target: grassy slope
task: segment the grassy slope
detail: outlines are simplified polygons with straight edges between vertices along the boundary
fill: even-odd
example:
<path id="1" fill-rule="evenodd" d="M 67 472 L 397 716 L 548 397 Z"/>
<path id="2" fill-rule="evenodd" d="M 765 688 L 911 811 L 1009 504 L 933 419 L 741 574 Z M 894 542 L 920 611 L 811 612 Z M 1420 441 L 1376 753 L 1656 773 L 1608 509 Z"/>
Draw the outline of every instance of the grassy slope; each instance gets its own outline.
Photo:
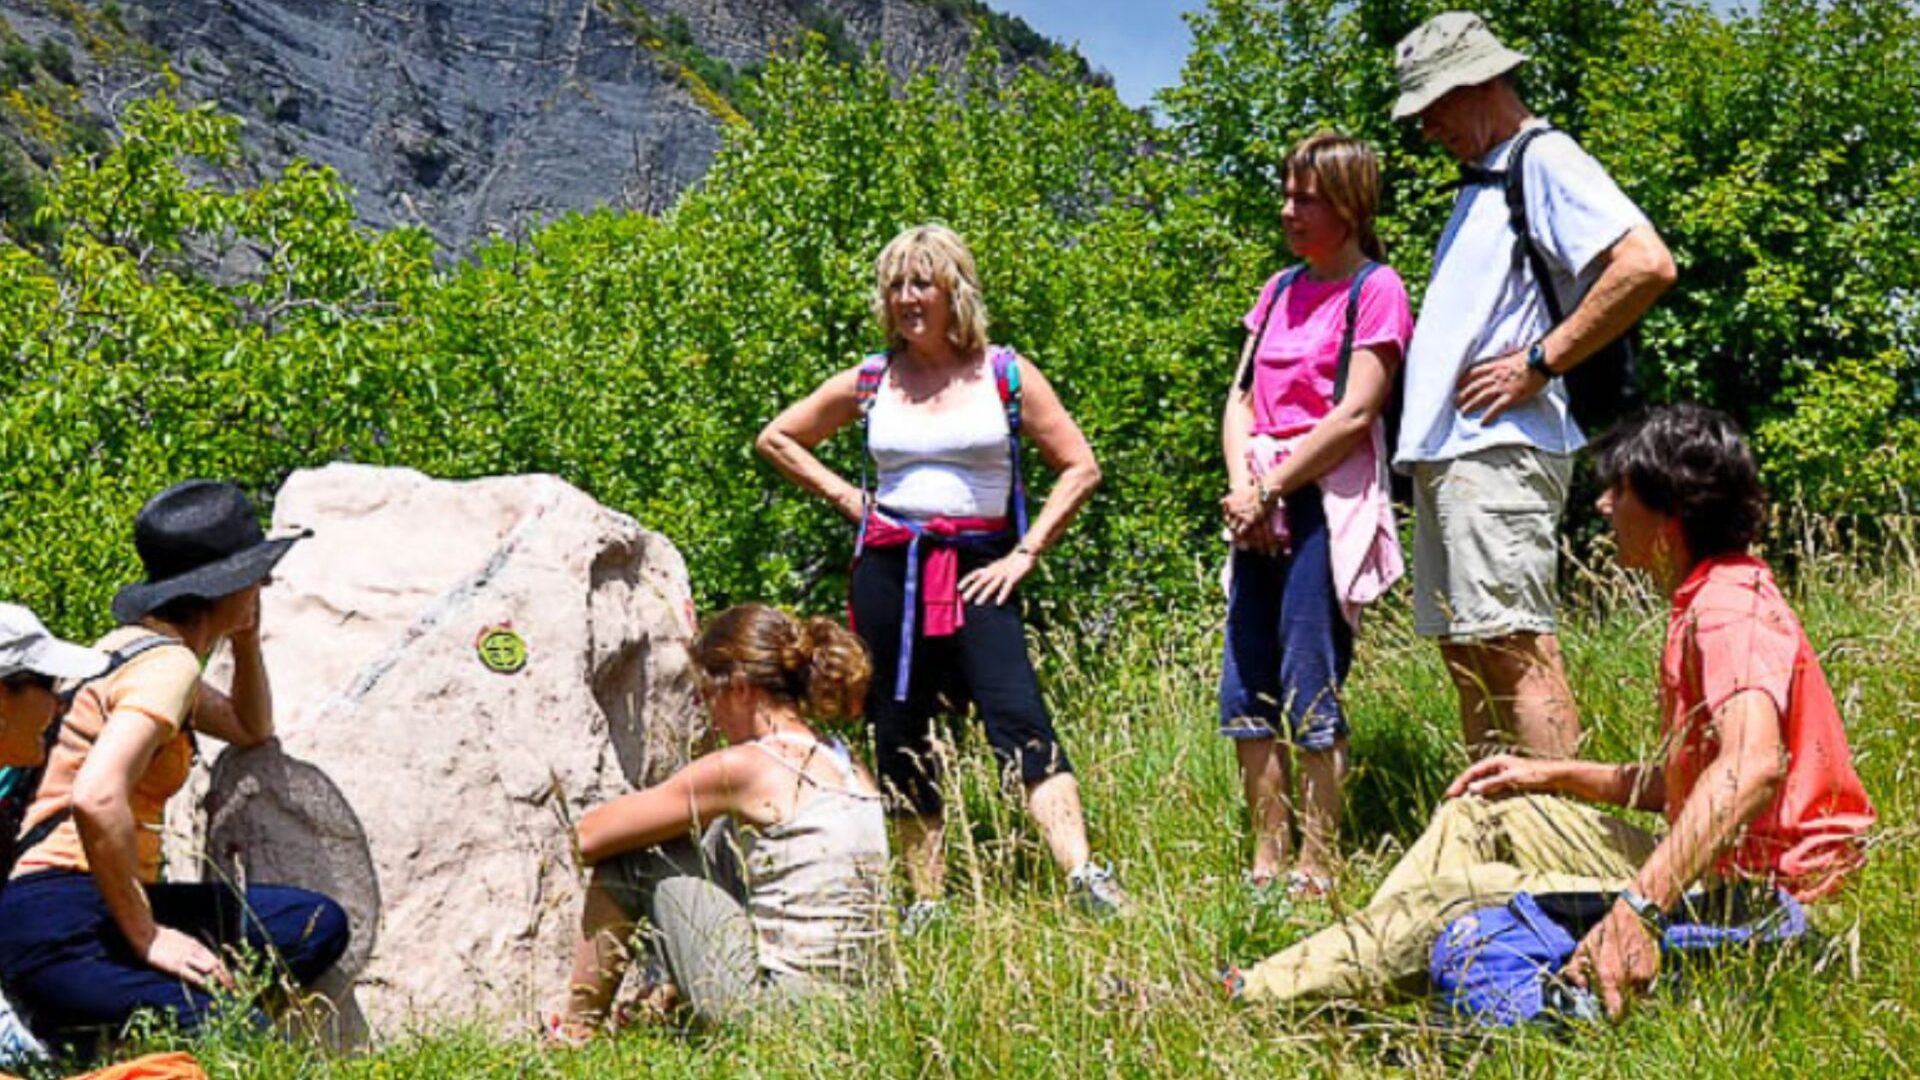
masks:
<path id="1" fill-rule="evenodd" d="M 1098 847 L 1117 861 L 1142 906 L 1132 920 L 1097 926 L 1069 913 L 1031 835 L 979 766 L 980 747 L 968 747 L 966 818 L 951 852 L 960 915 L 934 935 L 902 944 L 904 988 L 853 1007 L 828 1006 L 767 1021 L 755 1029 L 702 1038 L 642 1029 L 579 1053 L 545 1053 L 529 1041 L 473 1032 L 440 1033 L 360 1059 L 329 1062 L 247 1037 L 215 1038 L 200 1048 L 214 1076 L 367 1078 L 838 1075 L 865 1076 L 1303 1074 L 1674 1076 L 1881 1076 L 1911 1074 L 1920 1062 L 1920 986 L 1913 943 L 1920 938 L 1913 768 L 1920 743 L 1910 726 L 1920 704 L 1920 563 L 1909 555 L 1883 577 L 1863 578 L 1841 561 L 1806 563 L 1794 594 L 1842 703 L 1862 771 L 1883 815 L 1875 859 L 1854 890 L 1822 914 L 1823 943 L 1763 962 L 1739 961 L 1656 998 L 1622 1027 L 1567 1042 L 1516 1034 L 1449 1040 L 1424 1026 L 1413 1008 L 1366 1016 L 1296 1016 L 1224 1005 L 1209 976 L 1219 962 L 1261 957 L 1326 917 L 1324 908 L 1290 915 L 1254 909 L 1238 888 L 1244 826 L 1229 752 L 1210 731 L 1218 614 L 1135 613 L 1120 620 L 1139 632 L 1061 634 L 1041 644 L 1055 708 L 1086 785 Z M 1411 636 L 1405 609 L 1389 609 L 1368 628 L 1350 694 L 1357 725 L 1346 903 L 1360 903 L 1459 762 L 1449 690 L 1431 649 Z M 1653 660 L 1663 627 L 1663 607 L 1642 588 L 1592 577 L 1567 642 L 1594 754 L 1618 758 L 1653 746 Z"/>

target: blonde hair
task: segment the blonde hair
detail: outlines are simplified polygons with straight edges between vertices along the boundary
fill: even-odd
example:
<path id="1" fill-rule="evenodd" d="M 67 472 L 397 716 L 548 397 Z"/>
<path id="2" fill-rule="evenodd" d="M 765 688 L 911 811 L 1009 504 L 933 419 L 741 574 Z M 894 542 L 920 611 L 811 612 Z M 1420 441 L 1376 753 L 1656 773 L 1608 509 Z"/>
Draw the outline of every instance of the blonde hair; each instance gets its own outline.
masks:
<path id="1" fill-rule="evenodd" d="M 1283 179 L 1292 180 L 1306 172 L 1316 177 L 1319 193 L 1356 234 L 1362 252 L 1375 262 L 1385 262 L 1386 251 L 1374 228 L 1380 193 L 1380 173 L 1377 155 L 1368 143 L 1331 131 L 1321 131 L 1302 140 L 1287 153 L 1283 168 Z"/>
<path id="2" fill-rule="evenodd" d="M 871 304 L 886 336 L 890 351 L 904 348 L 905 342 L 894 322 L 887 302 L 890 291 L 901 282 L 915 276 L 926 276 L 947 292 L 953 317 L 948 334 L 949 342 L 965 354 L 986 348 L 989 319 L 974 259 L 964 240 L 954 231 L 941 224 L 925 224 L 904 230 L 885 246 L 875 262 L 875 286 Z"/>
<path id="3" fill-rule="evenodd" d="M 766 604 L 752 603 L 732 607 L 708 620 L 692 646 L 691 656 L 703 676 L 711 682 L 741 681 L 798 706 L 811 717 L 824 720 L 857 718 L 861 715 L 872 669 L 864 644 L 847 629 L 831 619 L 816 617 L 804 621 Z"/>

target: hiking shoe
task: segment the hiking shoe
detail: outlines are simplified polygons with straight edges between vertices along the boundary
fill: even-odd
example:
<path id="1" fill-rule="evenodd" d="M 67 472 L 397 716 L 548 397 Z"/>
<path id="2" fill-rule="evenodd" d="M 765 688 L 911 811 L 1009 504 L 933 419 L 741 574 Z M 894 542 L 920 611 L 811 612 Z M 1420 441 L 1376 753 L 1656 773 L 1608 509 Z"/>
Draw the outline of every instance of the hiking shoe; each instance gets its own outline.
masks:
<path id="1" fill-rule="evenodd" d="M 1084 913 L 1095 918 L 1106 918 L 1124 915 L 1131 909 L 1132 903 L 1110 868 L 1089 862 L 1068 875 L 1068 891 L 1072 903 Z"/>
<path id="2" fill-rule="evenodd" d="M 943 899 L 922 899 L 913 901 L 900 911 L 899 932 L 902 937 L 916 937 L 928 932 L 932 927 L 947 920 L 951 915 L 947 902 Z"/>

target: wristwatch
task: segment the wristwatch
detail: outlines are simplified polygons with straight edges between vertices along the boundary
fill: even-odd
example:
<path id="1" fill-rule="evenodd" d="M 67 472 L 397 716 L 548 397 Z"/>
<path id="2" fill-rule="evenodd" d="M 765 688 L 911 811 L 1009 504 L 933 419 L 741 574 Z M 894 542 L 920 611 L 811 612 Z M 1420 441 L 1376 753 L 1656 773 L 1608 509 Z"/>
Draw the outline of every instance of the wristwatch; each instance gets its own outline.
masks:
<path id="1" fill-rule="evenodd" d="M 1629 887 L 1621 890 L 1618 895 L 1618 899 L 1625 902 L 1641 921 L 1657 933 L 1665 931 L 1667 924 L 1667 917 L 1664 911 L 1650 899 L 1638 893 Z"/>
<path id="2" fill-rule="evenodd" d="M 1544 340 L 1543 338 L 1533 343 L 1528 350 L 1526 360 L 1526 368 L 1539 374 L 1543 379 L 1550 381 L 1557 377 L 1557 373 L 1548 365 Z"/>

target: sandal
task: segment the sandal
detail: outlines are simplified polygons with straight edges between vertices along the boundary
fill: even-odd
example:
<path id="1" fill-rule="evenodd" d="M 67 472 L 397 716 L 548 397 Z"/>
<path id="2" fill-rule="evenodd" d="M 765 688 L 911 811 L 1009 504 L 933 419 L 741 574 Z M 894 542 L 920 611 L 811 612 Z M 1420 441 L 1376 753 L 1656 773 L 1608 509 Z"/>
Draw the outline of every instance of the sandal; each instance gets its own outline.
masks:
<path id="1" fill-rule="evenodd" d="M 547 1016 L 541 1040 L 546 1048 L 556 1050 L 578 1050 L 584 1048 L 592 1041 L 594 1034 L 591 1027 L 569 1020 L 564 1014 L 555 1012 Z"/>
<path id="2" fill-rule="evenodd" d="M 1269 909 L 1284 915 L 1292 910 L 1294 896 L 1290 888 L 1283 885 L 1278 873 L 1266 874 L 1247 870 L 1242 873 L 1241 880 L 1242 890 L 1256 908 Z"/>
<path id="3" fill-rule="evenodd" d="M 1323 901 L 1333 894 L 1335 886 L 1333 879 L 1314 875 L 1297 869 L 1288 872 L 1286 892 L 1289 899 L 1296 901 Z"/>

